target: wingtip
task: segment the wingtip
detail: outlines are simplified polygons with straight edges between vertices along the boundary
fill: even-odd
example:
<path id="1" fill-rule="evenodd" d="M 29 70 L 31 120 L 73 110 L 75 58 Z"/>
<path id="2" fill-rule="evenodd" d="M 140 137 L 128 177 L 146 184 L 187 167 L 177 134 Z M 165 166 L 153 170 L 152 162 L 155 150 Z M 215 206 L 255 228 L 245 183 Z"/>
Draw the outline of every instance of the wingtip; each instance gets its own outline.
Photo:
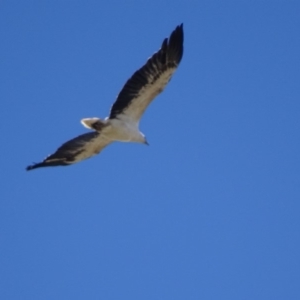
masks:
<path id="1" fill-rule="evenodd" d="M 72 164 L 72 162 L 68 163 L 63 159 L 61 160 L 57 160 L 51 161 L 53 160 L 48 161 L 46 158 L 46 160 L 40 163 L 35 163 L 26 167 L 26 170 L 29 171 L 37 168 L 44 167 L 49 167 L 64 166 L 68 166 Z"/>
<path id="2" fill-rule="evenodd" d="M 178 30 L 183 34 L 183 23 L 182 23 L 178 26 Z"/>
<path id="3" fill-rule="evenodd" d="M 182 43 L 183 43 L 183 34 L 184 36 L 183 27 L 183 23 L 180 23 L 182 24 L 176 26 L 176 27 L 171 34 L 169 38 L 170 40 L 173 36 L 173 39 L 176 35 L 177 39 L 180 38 Z"/>
<path id="4" fill-rule="evenodd" d="M 176 61 L 177 65 L 179 64 L 182 58 L 184 50 L 184 38 L 183 23 L 182 23 L 176 27 L 174 31 L 170 35 L 168 43 L 171 50 L 171 57 Z"/>
<path id="5" fill-rule="evenodd" d="M 175 29 L 175 31 L 179 31 L 177 30 L 182 31 L 183 31 L 183 23 L 180 23 L 182 24 L 177 25 Z"/>
<path id="6" fill-rule="evenodd" d="M 33 164 L 26 167 L 26 171 L 29 171 L 42 166 L 44 164 L 42 163 L 33 163 Z"/>

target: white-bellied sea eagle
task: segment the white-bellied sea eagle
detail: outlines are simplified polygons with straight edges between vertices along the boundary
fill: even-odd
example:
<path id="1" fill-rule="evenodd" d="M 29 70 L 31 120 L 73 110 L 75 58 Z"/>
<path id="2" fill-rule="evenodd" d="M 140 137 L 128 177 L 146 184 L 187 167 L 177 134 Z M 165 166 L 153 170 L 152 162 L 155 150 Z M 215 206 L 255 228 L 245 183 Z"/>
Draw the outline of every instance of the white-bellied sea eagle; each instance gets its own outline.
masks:
<path id="1" fill-rule="evenodd" d="M 129 142 L 135 142 L 148 144 L 144 134 L 139 131 L 139 121 L 146 108 L 157 95 L 162 92 L 180 63 L 183 55 L 183 42 L 184 38 L 183 29 L 183 23 L 175 28 L 169 38 L 165 38 L 159 50 L 153 56 L 149 58 L 144 66 L 135 72 L 129 80 L 125 84 L 118 96 L 110 111 L 110 115 L 103 120 L 96 118 L 81 119 L 81 123 L 87 128 L 93 130 L 92 132 L 80 135 L 68 141 L 58 148 L 55 153 L 48 156 L 41 162 L 30 165 L 25 169 L 30 170 L 41 167 L 54 166 L 67 166 L 88 158 L 97 154 L 105 147 L 114 141 Z"/>

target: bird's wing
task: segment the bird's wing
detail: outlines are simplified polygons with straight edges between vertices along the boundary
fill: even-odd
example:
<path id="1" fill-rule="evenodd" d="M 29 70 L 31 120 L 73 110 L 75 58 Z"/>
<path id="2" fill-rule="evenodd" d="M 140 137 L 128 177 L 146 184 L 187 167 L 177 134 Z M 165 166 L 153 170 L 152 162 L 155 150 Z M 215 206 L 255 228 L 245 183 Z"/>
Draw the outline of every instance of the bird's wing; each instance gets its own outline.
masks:
<path id="1" fill-rule="evenodd" d="M 134 73 L 132 77 L 128 80 L 121 91 L 112 107 L 110 113 L 110 118 L 122 118 L 129 119 L 137 123 L 147 107 L 151 102 L 165 87 L 178 66 L 181 60 L 183 53 L 183 41 L 184 37 L 183 30 L 183 24 L 181 24 L 172 32 L 169 38 L 164 40 L 159 51 L 149 58 L 145 65 Z"/>
<path id="2" fill-rule="evenodd" d="M 111 140 L 107 139 L 103 133 L 97 132 L 91 132 L 84 134 L 80 135 L 68 141 L 58 148 L 55 153 L 48 156 L 42 162 L 31 165 L 25 169 L 30 170 L 41 167 L 54 166 L 67 166 L 88 158 L 94 155 L 99 153 L 103 148 L 112 142 Z"/>

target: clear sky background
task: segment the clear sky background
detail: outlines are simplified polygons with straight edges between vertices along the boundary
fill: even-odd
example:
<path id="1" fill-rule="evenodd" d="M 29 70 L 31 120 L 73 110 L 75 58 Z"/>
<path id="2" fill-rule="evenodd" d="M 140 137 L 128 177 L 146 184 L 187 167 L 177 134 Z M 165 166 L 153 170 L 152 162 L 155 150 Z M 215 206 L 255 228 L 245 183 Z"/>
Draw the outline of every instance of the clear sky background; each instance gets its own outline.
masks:
<path id="1" fill-rule="evenodd" d="M 300 299 L 300 87 L 300 1 L 123 1 L 0 1 L 0 83 L 1 165 L 0 210 L 0 299 L 192 299 L 211 300 L 230 299 Z M 115 142 L 98 156 L 69 167 L 47 168 L 26 172 L 25 166 L 40 161 L 67 140 L 88 131 L 79 123 L 83 117 L 106 117 L 113 102 L 125 82 L 160 46 L 162 41 L 182 21 L 185 29 L 185 52 L 181 64 L 167 88 L 150 106 L 140 124 L 151 146 Z"/>

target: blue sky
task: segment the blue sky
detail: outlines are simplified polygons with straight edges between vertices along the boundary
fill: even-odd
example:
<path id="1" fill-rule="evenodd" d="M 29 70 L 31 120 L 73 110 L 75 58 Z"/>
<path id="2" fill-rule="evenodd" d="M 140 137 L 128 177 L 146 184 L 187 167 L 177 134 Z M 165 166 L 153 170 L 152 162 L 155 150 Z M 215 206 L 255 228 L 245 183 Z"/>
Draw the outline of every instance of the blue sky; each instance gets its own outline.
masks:
<path id="1" fill-rule="evenodd" d="M 1 167 L 0 212 L 0 299 L 6 299 L 239 299 L 300 299 L 300 168 L 299 116 L 300 112 L 300 38 L 299 1 L 152 1 L 0 1 L 0 64 L 0 115 L 2 135 L 0 163 Z M 106 117 L 113 102 L 125 82 L 160 46 L 162 41 L 182 21 L 185 29 L 185 51 L 181 65 L 166 89 L 149 107 L 140 125 L 151 146 L 116 142 L 104 150 L 100 155 L 70 167 L 47 168 L 26 172 L 27 165 L 41 160 L 67 140 L 88 131 L 79 124 L 83 117 Z"/>

